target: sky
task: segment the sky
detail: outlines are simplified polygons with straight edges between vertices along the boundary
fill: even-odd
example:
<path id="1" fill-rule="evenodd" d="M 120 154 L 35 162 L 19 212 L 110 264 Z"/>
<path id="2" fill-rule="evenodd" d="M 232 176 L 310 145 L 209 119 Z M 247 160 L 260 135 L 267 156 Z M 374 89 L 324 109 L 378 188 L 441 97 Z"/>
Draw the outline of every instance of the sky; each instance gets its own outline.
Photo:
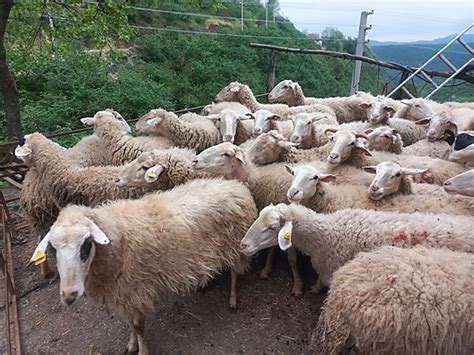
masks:
<path id="1" fill-rule="evenodd" d="M 460 32 L 474 21 L 474 0 L 368 0 L 364 1 L 352 0 L 280 0 L 280 14 L 290 19 L 299 30 L 320 33 L 327 26 L 336 27 L 347 36 L 357 37 L 359 21 L 361 12 L 374 10 L 374 14 L 369 16 L 367 24 L 372 25 L 372 29 L 367 32 L 367 38 L 380 41 L 392 41 L 407 42 L 419 40 L 429 40 Z M 474 33 L 473 29 L 468 33 Z"/>

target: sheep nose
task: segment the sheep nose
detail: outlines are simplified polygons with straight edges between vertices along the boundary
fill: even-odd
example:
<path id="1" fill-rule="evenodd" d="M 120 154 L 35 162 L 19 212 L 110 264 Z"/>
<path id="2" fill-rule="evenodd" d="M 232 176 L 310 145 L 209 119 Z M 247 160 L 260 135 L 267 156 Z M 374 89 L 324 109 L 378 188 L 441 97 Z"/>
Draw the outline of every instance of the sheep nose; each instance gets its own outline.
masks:
<path id="1" fill-rule="evenodd" d="M 229 142 L 233 143 L 234 141 L 234 136 L 232 135 L 226 135 L 224 136 L 224 140 L 225 142 Z"/>
<path id="2" fill-rule="evenodd" d="M 138 135 L 141 131 L 142 130 L 138 127 L 135 128 L 136 133 L 138 133 Z"/>
<path id="3" fill-rule="evenodd" d="M 444 184 L 444 186 L 450 186 L 451 184 L 451 182 L 449 181 L 445 181 Z"/>
<path id="4" fill-rule="evenodd" d="M 77 291 L 73 291 L 68 295 L 66 297 L 63 291 L 63 299 L 66 304 L 69 305 L 73 304 L 77 298 L 78 294 L 78 292 Z"/>
<path id="5" fill-rule="evenodd" d="M 197 165 L 199 161 L 197 160 L 199 159 L 195 158 L 192 160 L 192 165 L 193 167 Z"/>
<path id="6" fill-rule="evenodd" d="M 254 128 L 254 133 L 256 134 L 260 134 L 262 131 L 262 129 L 260 128 Z"/>
<path id="7" fill-rule="evenodd" d="M 338 158 L 339 156 L 339 154 L 335 153 L 330 153 L 329 158 L 330 156 L 330 159 L 334 160 Z"/>
<path id="8" fill-rule="evenodd" d="M 117 177 L 116 179 L 115 177 L 115 182 L 116 184 L 120 183 L 120 181 L 121 179 Z"/>
<path id="9" fill-rule="evenodd" d="M 243 242 L 242 240 L 240 244 L 240 249 L 243 250 L 245 250 L 248 246 L 248 244 Z"/>
<path id="10" fill-rule="evenodd" d="M 379 190 L 379 187 L 375 185 L 373 185 L 370 187 L 371 191 L 376 192 Z"/>
<path id="11" fill-rule="evenodd" d="M 298 194 L 299 190 L 292 190 L 291 192 L 290 190 L 290 195 L 292 198 L 296 196 Z"/>

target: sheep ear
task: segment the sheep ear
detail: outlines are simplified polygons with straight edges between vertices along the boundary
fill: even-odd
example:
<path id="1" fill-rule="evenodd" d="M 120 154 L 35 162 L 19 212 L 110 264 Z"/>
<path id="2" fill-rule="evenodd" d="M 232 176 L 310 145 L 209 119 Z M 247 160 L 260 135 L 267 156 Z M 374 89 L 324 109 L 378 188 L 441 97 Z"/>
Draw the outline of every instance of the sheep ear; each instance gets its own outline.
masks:
<path id="1" fill-rule="evenodd" d="M 94 125 L 95 121 L 94 117 L 85 117 L 80 119 L 81 123 L 88 126 Z"/>
<path id="2" fill-rule="evenodd" d="M 328 182 L 336 180 L 336 176 L 332 174 L 320 174 L 319 177 L 319 181 L 324 182 Z"/>
<path id="3" fill-rule="evenodd" d="M 292 147 L 296 147 L 300 144 L 288 141 L 280 141 L 276 144 L 280 147 L 284 149 L 288 150 Z"/>
<path id="4" fill-rule="evenodd" d="M 428 169 L 422 169 L 406 168 L 402 168 L 402 171 L 404 175 L 422 175 L 428 172 L 430 170 Z"/>
<path id="5" fill-rule="evenodd" d="M 238 120 L 246 120 L 253 119 L 255 118 L 253 114 L 251 113 L 245 113 L 247 114 L 240 115 L 238 116 Z"/>
<path id="6" fill-rule="evenodd" d="M 396 111 L 392 106 L 386 106 L 385 109 L 388 113 L 394 114 Z"/>
<path id="7" fill-rule="evenodd" d="M 278 243 L 281 250 L 285 251 L 291 247 L 292 246 L 291 237 L 292 239 L 293 223 L 292 221 L 286 221 L 282 228 L 280 230 L 278 234 Z"/>
<path id="8" fill-rule="evenodd" d="M 91 221 L 89 228 L 90 233 L 95 243 L 103 245 L 106 245 L 110 243 L 109 239 L 106 235 L 95 223 Z"/>
<path id="9" fill-rule="evenodd" d="M 155 118 L 151 118 L 146 121 L 147 124 L 151 126 L 157 126 L 160 122 L 160 120 L 158 118 L 154 117 Z"/>
<path id="10" fill-rule="evenodd" d="M 359 139 L 357 139 L 355 144 L 355 148 L 361 150 L 364 154 L 364 155 L 368 156 L 372 156 L 372 154 L 364 145 Z"/>
<path id="11" fill-rule="evenodd" d="M 234 156 L 238 160 L 242 163 L 244 163 L 244 158 L 242 150 L 238 149 L 237 149 Z"/>
<path id="12" fill-rule="evenodd" d="M 152 183 L 158 180 L 158 179 L 160 175 L 164 170 L 164 169 L 162 166 L 157 164 L 148 169 L 145 174 L 145 181 L 148 183 Z"/>
<path id="13" fill-rule="evenodd" d="M 368 129 L 363 132 L 365 133 L 363 134 L 368 135 L 374 131 L 373 129 Z"/>
<path id="14" fill-rule="evenodd" d="M 23 160 L 23 158 L 28 156 L 32 153 L 32 149 L 26 144 L 25 144 L 22 146 L 18 145 L 15 149 L 15 155 L 18 159 Z"/>
<path id="15" fill-rule="evenodd" d="M 452 131 L 456 136 L 458 132 L 458 126 L 455 122 L 449 121 L 449 126 L 448 124 L 447 130 L 448 130 Z"/>
<path id="16" fill-rule="evenodd" d="M 360 104 L 359 103 L 359 107 L 363 109 L 368 109 L 370 106 L 370 104 L 365 102 Z"/>
<path id="17" fill-rule="evenodd" d="M 289 174 L 290 173 L 292 175 L 294 175 L 294 169 L 290 166 L 286 164 L 285 163 L 285 168 Z"/>
<path id="18" fill-rule="evenodd" d="M 46 262 L 47 257 L 46 256 L 46 252 L 48 245 L 50 236 L 50 232 L 49 231 L 46 235 L 40 242 L 36 248 L 34 252 L 32 257 L 29 262 L 28 265 L 34 264 L 35 265 L 39 265 L 45 262 Z"/>
<path id="19" fill-rule="evenodd" d="M 267 120 L 274 120 L 278 121 L 282 120 L 282 117 L 279 115 L 274 114 L 274 115 L 267 117 L 266 121 Z"/>
<path id="20" fill-rule="evenodd" d="M 428 118 L 425 118 L 415 121 L 415 124 L 420 125 L 425 125 L 430 123 L 431 119 L 431 118 L 426 117 Z"/>
<path id="21" fill-rule="evenodd" d="M 454 142 L 456 137 L 455 136 L 454 132 L 453 132 L 450 130 L 445 130 L 443 137 L 443 140 L 447 142 L 450 146 L 452 146 Z"/>
<path id="22" fill-rule="evenodd" d="M 327 128 L 326 130 L 325 128 L 324 134 L 329 137 L 333 135 L 333 133 L 337 132 L 337 129 L 335 128 Z M 331 134 L 328 134 L 329 133 Z"/>
<path id="23" fill-rule="evenodd" d="M 220 115 L 218 114 L 212 114 L 204 117 L 208 118 L 206 119 L 215 120 L 220 120 Z"/>
<path id="24" fill-rule="evenodd" d="M 366 166 L 362 167 L 362 169 L 369 173 L 376 174 L 376 166 Z"/>

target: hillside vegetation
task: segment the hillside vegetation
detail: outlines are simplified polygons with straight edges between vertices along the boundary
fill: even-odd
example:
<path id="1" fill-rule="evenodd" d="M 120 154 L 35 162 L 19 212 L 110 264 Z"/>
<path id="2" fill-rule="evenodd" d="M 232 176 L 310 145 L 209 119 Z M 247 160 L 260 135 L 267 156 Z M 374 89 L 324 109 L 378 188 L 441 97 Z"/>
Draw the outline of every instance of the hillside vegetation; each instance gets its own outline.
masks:
<path id="1" fill-rule="evenodd" d="M 106 47 L 107 55 L 92 49 L 87 40 L 72 38 L 63 51 L 41 56 L 39 45 L 32 48 L 39 52 L 33 60 L 26 61 L 12 34 L 7 43 L 11 65 L 20 91 L 22 108 L 22 120 L 25 133 L 36 131 L 46 132 L 65 131 L 81 127 L 79 118 L 108 107 L 116 109 L 128 119 L 137 118 L 152 108 L 161 107 L 170 110 L 188 108 L 210 103 L 218 91 L 230 82 L 235 80 L 248 84 L 256 94 L 265 93 L 270 51 L 251 48 L 249 43 L 257 42 L 296 47 L 319 48 L 318 44 L 308 39 L 289 22 L 276 15 L 277 23 L 270 22 L 265 28 L 265 8 L 256 1 L 254 6 L 245 6 L 245 30 L 240 32 L 240 22 L 233 19 L 198 17 L 130 9 L 128 16 L 129 24 L 140 27 L 168 29 L 163 31 L 133 27 L 134 33 L 124 40 L 115 38 Z M 276 74 L 277 80 L 290 79 L 300 82 L 308 96 L 326 97 L 348 95 L 353 62 L 316 56 L 279 53 Z M 157 8 L 162 10 L 213 14 L 218 16 L 235 17 L 241 16 L 238 3 L 218 2 L 216 6 L 206 7 L 197 1 L 174 4 L 161 3 Z M 381 83 L 378 77 L 379 70 L 365 65 L 360 90 L 376 92 Z M 353 40 L 345 39 L 344 48 L 353 46 Z M 13 11 L 19 11 L 18 7 L 27 6 L 19 2 Z M 191 33 L 174 32 L 174 30 L 195 31 Z M 57 19 L 57 27 L 65 20 Z M 5 132 L 1 130 L 0 135 L 4 138 Z M 73 142 L 62 140 L 66 144 Z M 18 16 L 12 21 L 19 21 Z"/>

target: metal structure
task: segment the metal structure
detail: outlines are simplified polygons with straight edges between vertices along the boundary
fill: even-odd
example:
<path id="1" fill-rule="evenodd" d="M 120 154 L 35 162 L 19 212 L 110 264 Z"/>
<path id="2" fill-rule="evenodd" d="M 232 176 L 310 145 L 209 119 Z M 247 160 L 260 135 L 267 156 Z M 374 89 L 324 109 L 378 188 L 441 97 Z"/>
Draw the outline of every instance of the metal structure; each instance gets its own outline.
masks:
<path id="1" fill-rule="evenodd" d="M 364 11 L 361 13 L 359 29 L 356 47 L 355 55 L 362 56 L 366 41 L 365 37 L 367 30 L 371 30 L 372 26 L 367 27 L 367 19 L 368 15 L 371 15 L 375 12 L 372 9 L 371 12 Z M 352 75 L 352 78 L 350 90 L 350 95 L 354 94 L 358 91 L 359 87 L 360 78 L 362 62 L 356 59 Z"/>
<path id="2" fill-rule="evenodd" d="M 433 95 L 448 82 L 463 72 L 472 64 L 474 65 L 474 49 L 461 37 L 474 27 L 474 23 L 472 23 L 436 53 L 421 66 L 410 75 L 386 96 L 389 97 L 393 95 L 399 90 L 403 90 L 409 97 L 414 98 L 414 96 L 405 86 L 408 82 L 416 77 L 419 77 L 431 84 L 434 89 L 424 98 L 429 98 Z M 443 53 L 455 42 L 457 42 L 472 56 L 468 61 L 459 68 L 455 67 L 446 57 Z M 450 72 L 448 78 L 438 85 L 426 72 L 426 67 L 436 59 L 438 58 L 447 65 L 452 72 Z"/>
<path id="3" fill-rule="evenodd" d="M 5 305 L 5 321 L 6 343 L 7 348 L 5 353 L 8 355 L 14 354 L 21 355 L 21 344 L 19 322 L 18 312 L 16 291 L 14 279 L 14 270 L 13 266 L 11 241 L 13 236 L 13 224 L 7 207 L 7 203 L 2 192 L 0 190 L 0 208 L 2 227 L 2 243 L 0 250 L 0 266 L 2 271 L 4 284 L 3 286 L 4 294 L 3 298 Z"/>

